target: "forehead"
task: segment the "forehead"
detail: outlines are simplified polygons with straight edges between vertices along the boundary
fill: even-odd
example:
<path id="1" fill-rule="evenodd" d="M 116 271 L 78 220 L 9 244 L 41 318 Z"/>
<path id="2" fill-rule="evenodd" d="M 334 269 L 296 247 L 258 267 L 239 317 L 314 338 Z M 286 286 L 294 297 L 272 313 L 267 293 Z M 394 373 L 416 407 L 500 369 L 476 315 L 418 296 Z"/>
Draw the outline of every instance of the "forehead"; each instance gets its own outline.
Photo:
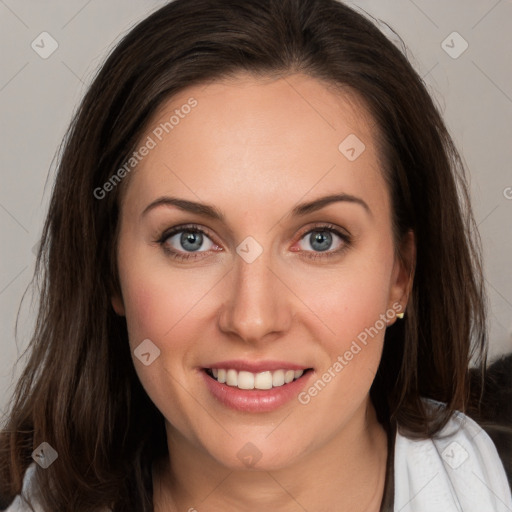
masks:
<path id="1" fill-rule="evenodd" d="M 286 197 L 291 201 L 297 201 L 306 194 L 313 196 L 334 191 L 358 194 L 382 191 L 384 185 L 377 152 L 375 125 L 362 100 L 353 91 L 338 89 L 322 81 L 301 74 L 272 79 L 242 75 L 184 89 L 161 105 L 148 124 L 140 143 L 151 140 L 151 148 L 138 164 L 130 179 L 125 201 L 138 209 L 158 195 L 179 193 L 193 200 L 200 198 L 211 203 L 238 201 L 240 205 L 280 202 Z"/>

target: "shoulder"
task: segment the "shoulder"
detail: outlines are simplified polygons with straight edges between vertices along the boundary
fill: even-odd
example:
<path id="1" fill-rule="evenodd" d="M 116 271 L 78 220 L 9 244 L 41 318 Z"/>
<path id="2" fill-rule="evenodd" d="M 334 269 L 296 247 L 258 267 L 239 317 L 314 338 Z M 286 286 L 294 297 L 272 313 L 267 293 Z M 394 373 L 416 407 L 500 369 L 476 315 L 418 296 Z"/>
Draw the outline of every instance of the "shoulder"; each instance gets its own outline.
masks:
<path id="1" fill-rule="evenodd" d="M 4 512 L 46 512 L 41 506 L 38 497 L 35 475 L 36 469 L 36 464 L 34 461 L 27 469 L 24 476 L 21 495 L 17 495 L 15 499 Z M 25 498 L 29 496 L 33 509 L 29 505 Z M 109 508 L 106 508 L 100 512 L 111 512 Z"/>
<path id="2" fill-rule="evenodd" d="M 512 496 L 503 465 L 494 444 L 486 432 L 474 421 L 463 413 L 455 412 L 444 428 L 433 438 L 419 440 L 411 439 L 397 432 L 395 442 L 395 509 L 404 512 L 433 512 L 441 510 L 445 512 L 480 512 L 484 510 L 491 512 L 510 512 L 512 508 Z M 437 402 L 429 401 L 433 406 Z"/>
<path id="3" fill-rule="evenodd" d="M 35 498 L 35 463 L 32 463 L 27 469 L 25 473 L 23 483 L 21 495 L 18 495 L 5 511 L 6 512 L 28 512 L 32 510 L 27 502 L 24 498 L 30 497 L 35 512 L 43 512 Z"/>

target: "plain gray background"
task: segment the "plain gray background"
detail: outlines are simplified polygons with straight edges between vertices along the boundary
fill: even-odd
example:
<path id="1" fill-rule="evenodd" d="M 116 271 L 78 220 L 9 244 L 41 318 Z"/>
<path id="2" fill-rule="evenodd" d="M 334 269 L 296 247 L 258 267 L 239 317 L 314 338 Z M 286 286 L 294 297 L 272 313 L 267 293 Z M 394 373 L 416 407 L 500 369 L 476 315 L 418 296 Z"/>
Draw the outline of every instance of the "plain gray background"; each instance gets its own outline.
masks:
<path id="1" fill-rule="evenodd" d="M 35 259 L 34 248 L 39 239 L 52 186 L 55 167 L 52 161 L 74 111 L 98 67 L 114 44 L 139 20 L 167 2 L 146 0 L 76 0 L 70 1 L 0 0 L 0 43 L 1 47 L 0 96 L 2 149 L 1 154 L 0 227 L 1 238 L 0 293 L 1 356 L 0 363 L 0 410 L 4 412 L 15 380 L 20 373 L 25 357 L 15 369 L 14 363 L 26 347 L 36 311 L 28 294 L 20 313 L 18 338 L 14 336 L 15 321 L 22 296 L 32 277 Z M 469 170 L 474 210 L 484 246 L 485 270 L 489 296 L 491 357 L 512 351 L 512 155 L 512 65 L 512 0 L 358 0 L 349 2 L 392 26 L 407 44 L 409 60 L 422 76 L 439 106 Z M 31 46 L 33 42 L 40 53 L 51 48 L 49 36 L 39 36 L 46 31 L 59 47 L 45 60 Z M 385 34 L 392 36 L 383 25 Z"/>

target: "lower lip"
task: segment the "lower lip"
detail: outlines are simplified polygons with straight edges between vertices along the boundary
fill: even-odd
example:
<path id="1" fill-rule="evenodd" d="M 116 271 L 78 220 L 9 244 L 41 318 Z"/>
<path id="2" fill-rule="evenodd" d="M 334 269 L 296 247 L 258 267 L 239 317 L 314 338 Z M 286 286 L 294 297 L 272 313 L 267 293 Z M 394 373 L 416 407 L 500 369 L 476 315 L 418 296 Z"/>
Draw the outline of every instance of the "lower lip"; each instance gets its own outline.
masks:
<path id="1" fill-rule="evenodd" d="M 245 412 L 267 412 L 275 410 L 297 397 L 308 381 L 313 371 L 309 370 L 296 380 L 284 385 L 267 390 L 244 390 L 221 383 L 211 377 L 203 369 L 201 371 L 207 387 L 213 396 L 223 404 L 233 409 Z"/>

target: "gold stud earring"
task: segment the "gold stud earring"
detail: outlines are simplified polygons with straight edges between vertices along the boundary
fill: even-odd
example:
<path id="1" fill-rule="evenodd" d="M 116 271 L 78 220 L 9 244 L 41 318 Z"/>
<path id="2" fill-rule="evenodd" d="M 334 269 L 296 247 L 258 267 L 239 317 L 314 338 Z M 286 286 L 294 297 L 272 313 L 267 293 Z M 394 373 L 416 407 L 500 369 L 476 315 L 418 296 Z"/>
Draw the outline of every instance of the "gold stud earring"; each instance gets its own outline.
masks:
<path id="1" fill-rule="evenodd" d="M 396 314 L 397 318 L 402 319 L 404 318 L 404 312 L 401 312 Z"/>

